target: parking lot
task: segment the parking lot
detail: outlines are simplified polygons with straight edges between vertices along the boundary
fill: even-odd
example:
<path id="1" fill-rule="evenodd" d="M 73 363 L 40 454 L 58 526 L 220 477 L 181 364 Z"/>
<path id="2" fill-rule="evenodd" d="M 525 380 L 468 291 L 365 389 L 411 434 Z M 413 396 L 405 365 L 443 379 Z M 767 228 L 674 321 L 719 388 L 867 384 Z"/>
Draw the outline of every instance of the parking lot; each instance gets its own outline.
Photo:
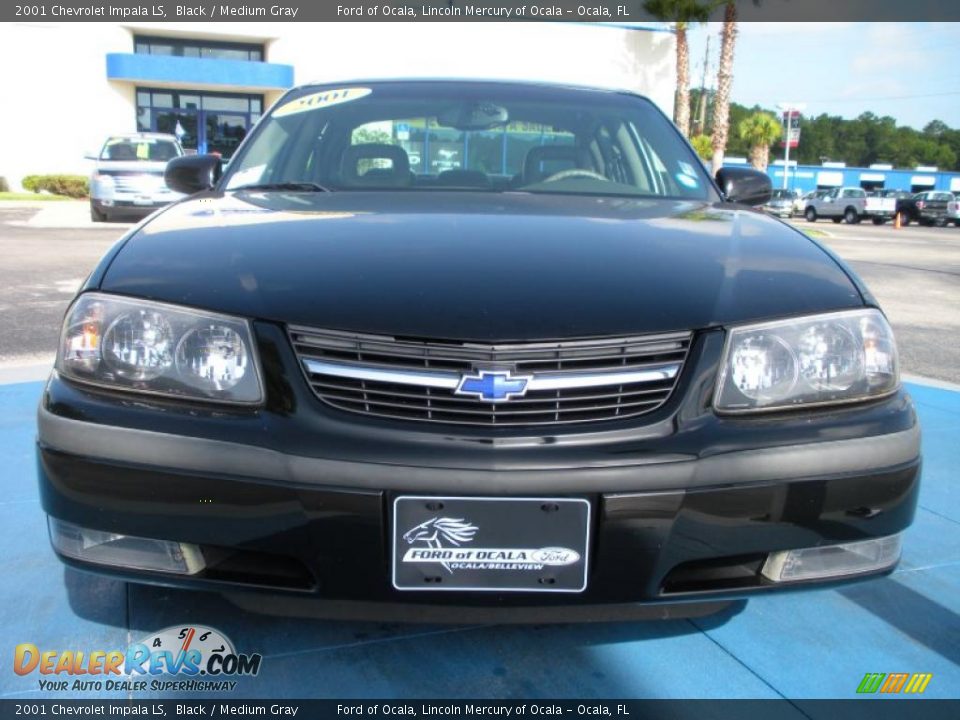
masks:
<path id="1" fill-rule="evenodd" d="M 924 482 L 915 524 L 906 536 L 903 562 L 891 577 L 842 588 L 758 598 L 713 618 L 661 622 L 522 626 L 349 623 L 251 615 L 215 595 L 125 584 L 64 569 L 49 549 L 34 480 L 34 414 L 67 302 L 92 265 L 126 228 L 117 225 L 90 227 L 81 220 L 38 219 L 35 208 L 0 208 L 0 415 L 0 450 L 6 460 L 0 472 L 0 517 L 10 544 L 0 564 L 5 577 L 17 579 L 0 586 L 0 627 L 12 643 L 31 642 L 43 648 L 109 649 L 122 647 L 150 632 L 179 623 L 206 624 L 225 632 L 242 651 L 264 654 L 260 676 L 243 680 L 229 697 L 558 698 L 852 698 L 865 672 L 933 672 L 925 697 L 954 698 L 960 683 L 960 496 L 955 477 L 960 458 L 960 342 L 960 229 L 818 224 L 812 227 L 831 236 L 818 238 L 861 274 L 885 308 L 898 335 L 904 370 L 924 427 Z M 0 673 L 0 697 L 69 697 L 39 691 L 36 678 Z"/>

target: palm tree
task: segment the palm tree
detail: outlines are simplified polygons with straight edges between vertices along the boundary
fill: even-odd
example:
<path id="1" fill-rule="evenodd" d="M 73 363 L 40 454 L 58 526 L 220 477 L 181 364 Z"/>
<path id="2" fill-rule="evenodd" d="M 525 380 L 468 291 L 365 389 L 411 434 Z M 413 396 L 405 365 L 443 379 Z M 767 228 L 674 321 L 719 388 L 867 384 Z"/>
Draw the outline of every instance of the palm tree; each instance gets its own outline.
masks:
<path id="1" fill-rule="evenodd" d="M 729 107 L 733 76 L 734 51 L 737 32 L 737 13 L 735 0 L 729 0 L 725 7 L 719 60 L 717 89 L 714 99 L 713 132 L 712 136 L 713 146 L 712 172 L 715 174 L 722 166 L 729 133 Z"/>
<path id="2" fill-rule="evenodd" d="M 698 155 L 702 160 L 707 161 L 711 160 L 713 151 L 713 147 L 710 137 L 706 135 L 700 134 L 693 136 L 690 140 L 691 144 Z"/>
<path id="3" fill-rule="evenodd" d="M 746 141 L 750 148 L 750 161 L 754 168 L 765 171 L 769 161 L 769 147 L 782 135 L 782 126 L 778 119 L 772 115 L 762 112 L 756 112 L 740 121 L 737 129 L 740 139 Z"/>
<path id="4" fill-rule="evenodd" d="M 684 136 L 689 136 L 690 124 L 689 61 L 689 47 L 687 33 L 690 24 L 706 22 L 712 10 L 722 4 L 726 0 L 709 0 L 705 2 L 697 0 L 645 0 L 644 9 L 661 20 L 673 22 L 676 33 L 676 61 L 677 85 L 675 99 L 674 121 Z"/>

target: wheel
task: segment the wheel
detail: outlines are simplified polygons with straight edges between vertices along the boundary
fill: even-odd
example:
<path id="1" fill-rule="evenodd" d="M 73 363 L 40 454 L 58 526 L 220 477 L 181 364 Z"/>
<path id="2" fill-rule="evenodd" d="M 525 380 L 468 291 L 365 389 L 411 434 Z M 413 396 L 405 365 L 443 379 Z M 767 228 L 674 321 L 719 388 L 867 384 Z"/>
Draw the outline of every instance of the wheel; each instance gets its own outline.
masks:
<path id="1" fill-rule="evenodd" d="M 805 211 L 804 215 L 807 221 L 812 222 L 816 222 L 817 218 L 816 210 L 812 207 L 808 207 Z"/>
<path id="2" fill-rule="evenodd" d="M 91 220 L 94 222 L 106 222 L 108 218 L 107 214 L 96 207 L 91 200 L 90 206 L 90 210 Z"/>
<path id="3" fill-rule="evenodd" d="M 911 221 L 910 215 L 907 213 L 902 211 L 898 213 L 901 227 L 905 227 L 909 225 Z"/>
<path id="4" fill-rule="evenodd" d="M 845 210 L 843 218 L 847 224 L 856 224 L 860 222 L 860 216 L 854 208 L 850 207 Z"/>
<path id="5" fill-rule="evenodd" d="M 874 225 L 882 225 L 886 222 L 885 218 L 881 217 L 874 217 L 873 216 L 872 221 Z"/>
<path id="6" fill-rule="evenodd" d="M 838 224 L 842 222 L 843 218 L 839 217 L 833 217 L 831 219 L 833 223 Z"/>
<path id="7" fill-rule="evenodd" d="M 938 217 L 933 222 L 934 226 L 939 227 L 945 227 L 947 223 L 946 218 L 942 217 Z"/>

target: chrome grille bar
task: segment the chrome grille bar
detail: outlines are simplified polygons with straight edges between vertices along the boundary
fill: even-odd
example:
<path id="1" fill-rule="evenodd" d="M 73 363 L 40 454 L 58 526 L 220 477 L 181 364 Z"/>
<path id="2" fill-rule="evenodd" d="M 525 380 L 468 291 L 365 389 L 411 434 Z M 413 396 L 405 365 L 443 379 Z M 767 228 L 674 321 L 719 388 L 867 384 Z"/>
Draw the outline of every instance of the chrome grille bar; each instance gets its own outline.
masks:
<path id="1" fill-rule="evenodd" d="M 287 331 L 306 378 L 317 397 L 331 407 L 350 412 L 402 420 L 480 426 L 528 426 L 605 421 L 636 417 L 656 410 L 668 400 L 682 371 L 692 338 L 690 332 L 550 342 L 491 344 L 427 341 L 291 326 Z M 520 376 L 527 381 L 524 395 L 487 402 L 456 392 L 465 376 L 485 372 Z"/>

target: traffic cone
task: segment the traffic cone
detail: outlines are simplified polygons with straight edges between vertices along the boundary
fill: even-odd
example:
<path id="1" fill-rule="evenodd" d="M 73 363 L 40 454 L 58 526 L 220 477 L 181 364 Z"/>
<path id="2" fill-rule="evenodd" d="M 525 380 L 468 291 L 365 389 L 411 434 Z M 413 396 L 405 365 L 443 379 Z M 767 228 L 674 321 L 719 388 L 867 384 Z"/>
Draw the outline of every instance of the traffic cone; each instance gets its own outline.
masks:
<path id="1" fill-rule="evenodd" d="M 900 229 L 901 227 L 901 213 L 897 212 L 899 213 L 895 213 L 894 223 L 893 225 L 894 229 Z"/>

